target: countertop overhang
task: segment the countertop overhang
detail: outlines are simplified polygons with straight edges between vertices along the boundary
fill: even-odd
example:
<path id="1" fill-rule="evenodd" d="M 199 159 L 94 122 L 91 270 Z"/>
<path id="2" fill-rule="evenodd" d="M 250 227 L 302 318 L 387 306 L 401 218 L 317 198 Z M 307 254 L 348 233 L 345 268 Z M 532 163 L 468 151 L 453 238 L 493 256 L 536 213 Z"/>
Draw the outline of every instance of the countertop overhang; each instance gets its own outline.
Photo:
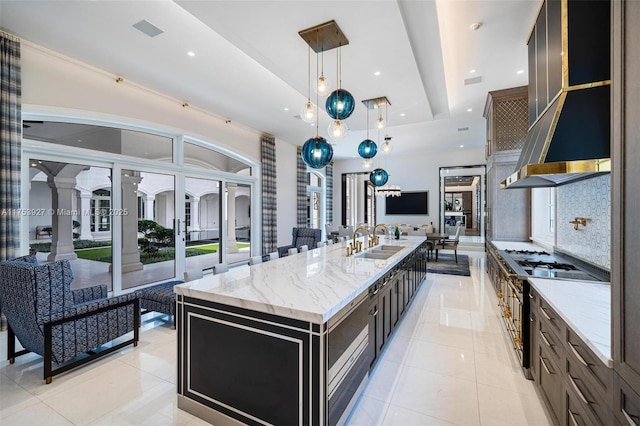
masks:
<path id="1" fill-rule="evenodd" d="M 346 255 L 346 242 L 339 243 L 254 265 L 232 268 L 226 273 L 206 276 L 174 287 L 175 294 L 300 320 L 323 324 L 390 270 L 424 242 L 427 238 L 416 236 L 410 236 L 395 240 L 381 239 L 380 244 L 405 247 L 385 260 Z M 367 250 L 374 250 L 377 246 Z"/>

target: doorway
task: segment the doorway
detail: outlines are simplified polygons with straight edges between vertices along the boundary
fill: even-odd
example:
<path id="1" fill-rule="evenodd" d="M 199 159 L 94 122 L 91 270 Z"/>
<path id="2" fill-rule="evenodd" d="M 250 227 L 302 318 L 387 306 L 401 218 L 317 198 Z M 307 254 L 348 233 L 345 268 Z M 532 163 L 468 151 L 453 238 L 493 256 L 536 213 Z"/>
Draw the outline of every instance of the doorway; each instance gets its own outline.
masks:
<path id="1" fill-rule="evenodd" d="M 456 233 L 456 227 L 463 226 L 460 235 L 474 237 L 485 237 L 485 229 L 486 167 L 482 165 L 476 166 L 440 167 L 440 228 L 443 232 L 451 235 Z"/>

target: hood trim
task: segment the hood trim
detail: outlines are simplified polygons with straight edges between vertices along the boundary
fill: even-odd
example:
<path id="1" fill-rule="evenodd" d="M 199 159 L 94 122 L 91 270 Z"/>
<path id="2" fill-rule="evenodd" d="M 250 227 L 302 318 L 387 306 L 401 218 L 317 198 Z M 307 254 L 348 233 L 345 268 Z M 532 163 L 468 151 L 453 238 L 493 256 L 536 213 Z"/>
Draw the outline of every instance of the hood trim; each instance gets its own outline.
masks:
<path id="1" fill-rule="evenodd" d="M 611 158 L 603 158 L 605 159 L 584 160 L 580 160 L 535 164 L 530 164 L 526 165 L 508 177 L 500 185 L 502 189 L 510 188 L 530 188 L 553 187 L 576 181 L 593 177 L 611 172 Z"/>

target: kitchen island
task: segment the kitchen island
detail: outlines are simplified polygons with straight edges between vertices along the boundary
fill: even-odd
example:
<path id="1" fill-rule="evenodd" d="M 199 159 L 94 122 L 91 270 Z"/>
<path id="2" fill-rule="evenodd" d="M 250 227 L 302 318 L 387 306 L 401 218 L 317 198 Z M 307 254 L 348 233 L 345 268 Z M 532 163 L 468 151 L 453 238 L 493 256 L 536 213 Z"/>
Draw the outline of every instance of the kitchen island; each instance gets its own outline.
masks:
<path id="1" fill-rule="evenodd" d="M 336 244 L 256 265 L 231 269 L 228 273 L 207 276 L 175 287 L 177 298 L 178 362 L 178 407 L 214 424 L 241 424 L 314 425 L 337 424 L 345 421 L 382 349 L 407 308 L 426 272 L 425 237 L 407 237 L 400 240 L 390 240 L 354 256 L 346 256 L 346 243 Z"/>

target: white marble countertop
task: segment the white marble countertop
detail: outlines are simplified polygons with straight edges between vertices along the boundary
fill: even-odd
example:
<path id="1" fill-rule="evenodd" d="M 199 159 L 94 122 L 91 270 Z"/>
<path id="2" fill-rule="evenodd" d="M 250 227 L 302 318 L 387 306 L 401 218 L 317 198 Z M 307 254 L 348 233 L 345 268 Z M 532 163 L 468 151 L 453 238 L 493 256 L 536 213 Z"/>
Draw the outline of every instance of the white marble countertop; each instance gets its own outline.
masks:
<path id="1" fill-rule="evenodd" d="M 498 250 L 524 250 L 539 251 L 543 250 L 541 247 L 533 243 L 528 242 L 512 241 L 490 241 Z"/>
<path id="2" fill-rule="evenodd" d="M 529 282 L 561 317 L 567 324 L 607 366 L 612 367 L 613 363 L 611 356 L 611 289 L 609 283 L 586 281 L 576 281 L 536 278 L 530 278 Z"/>
<path id="3" fill-rule="evenodd" d="M 370 259 L 354 256 L 346 257 L 346 242 L 339 243 L 246 267 L 231 268 L 229 272 L 217 275 L 207 275 L 200 279 L 174 286 L 174 290 L 177 294 L 195 298 L 321 324 L 325 322 L 355 298 L 423 242 L 426 238 L 417 236 L 408 236 L 397 240 L 381 238 L 380 245 L 403 245 L 404 249 L 394 254 L 386 260 Z"/>

